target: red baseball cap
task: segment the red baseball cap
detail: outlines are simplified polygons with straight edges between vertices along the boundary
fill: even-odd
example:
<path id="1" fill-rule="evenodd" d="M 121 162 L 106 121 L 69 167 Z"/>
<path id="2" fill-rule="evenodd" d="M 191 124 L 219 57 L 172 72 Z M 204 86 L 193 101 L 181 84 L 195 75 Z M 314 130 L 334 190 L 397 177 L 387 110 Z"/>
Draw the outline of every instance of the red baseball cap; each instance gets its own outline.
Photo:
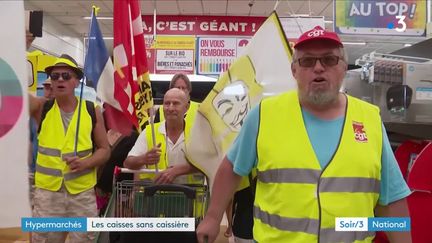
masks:
<path id="1" fill-rule="evenodd" d="M 294 48 L 298 48 L 305 43 L 309 42 L 313 40 L 327 40 L 333 42 L 338 46 L 343 47 L 343 45 L 338 36 L 335 32 L 327 31 L 323 29 L 323 28 L 319 26 L 315 26 L 314 28 L 302 34 L 297 41 L 294 47 Z"/>

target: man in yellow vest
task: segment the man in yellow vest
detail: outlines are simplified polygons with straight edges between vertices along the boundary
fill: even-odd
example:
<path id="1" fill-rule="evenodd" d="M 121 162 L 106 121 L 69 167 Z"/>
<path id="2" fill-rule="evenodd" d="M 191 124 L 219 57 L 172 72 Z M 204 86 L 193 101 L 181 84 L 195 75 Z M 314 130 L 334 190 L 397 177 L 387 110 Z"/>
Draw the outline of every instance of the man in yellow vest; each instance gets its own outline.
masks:
<path id="1" fill-rule="evenodd" d="M 253 168 L 257 168 L 257 181 L 254 205 L 254 221 L 253 236 L 256 241 L 262 243 L 294 242 L 298 243 L 325 242 L 373 242 L 374 232 L 367 231 L 336 231 L 335 217 L 409 217 L 405 196 L 411 194 L 400 172 L 392 151 L 377 107 L 340 92 L 340 88 L 347 69 L 347 57 L 342 43 L 336 33 L 327 31 L 318 26 L 301 36 L 296 44 L 291 68 L 298 85 L 298 90 L 265 99 L 256 107 L 250 111 L 235 142 L 220 165 L 215 180 L 209 209 L 206 216 L 197 229 L 198 242 L 204 242 L 205 235 L 213 243 L 219 231 L 219 225 L 224 211 L 242 176 L 248 175 Z M 387 232 L 391 242 L 411 242 L 410 232 Z"/>
<path id="2" fill-rule="evenodd" d="M 188 109 L 189 105 L 189 96 L 184 92 L 177 88 L 172 88 L 167 91 L 164 97 L 163 105 L 165 120 L 159 123 L 155 123 L 155 138 L 157 146 L 153 147 L 150 125 L 140 134 L 134 146 L 129 153 L 127 158 L 124 163 L 125 167 L 132 169 L 139 169 L 146 165 L 153 165 L 148 168 L 155 168 L 154 164 L 158 163 L 158 169 L 164 170 L 156 175 L 140 175 L 141 179 L 154 179 L 156 183 L 179 183 L 183 184 L 191 181 L 184 175 L 194 172 L 198 170 L 186 161 L 184 150 L 184 145 L 190 131 L 190 126 L 185 122 L 184 115 Z"/>
<path id="3" fill-rule="evenodd" d="M 30 111 L 39 126 L 38 138 L 39 142 L 36 164 L 34 206 L 33 217 L 97 217 L 96 201 L 94 187 L 96 183 L 96 169 L 108 159 L 110 151 L 102 115 L 99 107 L 95 107 L 92 102 L 82 101 L 79 105 L 79 100 L 74 94 L 74 89 L 79 85 L 79 81 L 83 78 L 83 73 L 73 58 L 67 55 L 62 55 L 54 64 L 44 69 L 51 79 L 54 96 L 54 100 L 48 100 L 44 98 L 37 98 L 30 95 Z M 64 242 L 66 238 L 65 232 L 33 232 L 32 237 L 33 242 Z M 71 242 L 93 242 L 95 238 L 94 232 L 70 232 L 68 237 Z M 75 141 L 77 145 L 75 152 Z"/>
<path id="4" fill-rule="evenodd" d="M 169 89 L 176 88 L 180 89 L 189 95 L 189 107 L 185 115 L 185 119 L 187 123 L 191 124 L 190 125 L 194 122 L 196 114 L 198 110 L 199 106 L 200 103 L 190 100 L 190 96 L 192 91 L 192 85 L 187 75 L 182 73 L 176 73 L 172 78 L 169 85 Z M 157 121 L 161 121 L 165 120 L 163 108 L 163 106 L 161 106 L 158 111 L 159 111 L 159 116 Z"/>

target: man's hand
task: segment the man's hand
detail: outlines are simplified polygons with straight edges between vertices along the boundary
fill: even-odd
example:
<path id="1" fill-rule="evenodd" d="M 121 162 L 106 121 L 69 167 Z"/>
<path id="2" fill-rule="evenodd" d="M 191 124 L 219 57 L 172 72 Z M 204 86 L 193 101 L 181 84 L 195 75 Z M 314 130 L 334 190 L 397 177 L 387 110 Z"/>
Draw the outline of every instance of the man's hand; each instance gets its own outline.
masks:
<path id="1" fill-rule="evenodd" d="M 174 166 L 175 167 L 170 167 L 163 171 L 162 171 L 156 175 L 154 182 L 157 184 L 171 184 L 176 179 L 177 175 L 176 171 L 176 167 Z"/>
<path id="2" fill-rule="evenodd" d="M 85 170 L 88 169 L 88 166 L 85 159 L 83 159 L 81 160 L 78 156 L 75 156 L 71 157 L 66 157 L 65 159 L 66 163 L 69 167 L 71 172 L 73 173 L 76 172 L 80 172 Z"/>
<path id="3" fill-rule="evenodd" d="M 220 222 L 219 222 L 212 217 L 210 216 L 206 216 L 203 221 L 199 223 L 198 227 L 196 231 L 197 237 L 198 242 L 201 243 L 206 243 L 204 242 L 212 243 L 215 241 L 220 230 Z M 207 241 L 204 240 L 207 239 Z"/>
<path id="4" fill-rule="evenodd" d="M 144 154 L 143 161 L 144 163 L 142 164 L 155 164 L 159 162 L 161 151 L 160 146 L 161 148 L 161 143 L 159 143 L 159 144 L 148 151 Z"/>
<path id="5" fill-rule="evenodd" d="M 140 155 L 136 156 L 128 156 L 124 162 L 124 166 L 129 169 L 138 170 L 142 168 L 146 165 L 150 165 L 158 163 L 161 155 L 161 143 L 159 143 L 159 144 L 146 152 L 145 153 L 140 151 Z"/>

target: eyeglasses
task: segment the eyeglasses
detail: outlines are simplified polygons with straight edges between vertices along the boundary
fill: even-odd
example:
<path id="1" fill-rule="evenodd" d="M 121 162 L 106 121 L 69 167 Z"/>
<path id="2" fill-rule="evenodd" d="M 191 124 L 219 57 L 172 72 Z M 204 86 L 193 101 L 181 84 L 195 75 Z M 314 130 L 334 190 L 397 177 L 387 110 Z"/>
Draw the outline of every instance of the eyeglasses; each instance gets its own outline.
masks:
<path id="1" fill-rule="evenodd" d="M 334 66 L 338 64 L 340 58 L 339 56 L 331 55 L 326 55 L 328 56 L 318 57 L 306 57 L 298 58 L 297 60 L 300 66 L 303 67 L 308 67 L 306 68 L 314 67 L 316 64 L 317 60 L 319 60 L 321 64 L 322 65 L 326 67 L 330 67 Z"/>
<path id="2" fill-rule="evenodd" d="M 64 72 L 62 73 L 51 73 L 50 77 L 52 81 L 56 81 L 59 80 L 60 76 L 61 76 L 64 81 L 68 81 L 74 76 L 70 73 L 68 72 Z"/>

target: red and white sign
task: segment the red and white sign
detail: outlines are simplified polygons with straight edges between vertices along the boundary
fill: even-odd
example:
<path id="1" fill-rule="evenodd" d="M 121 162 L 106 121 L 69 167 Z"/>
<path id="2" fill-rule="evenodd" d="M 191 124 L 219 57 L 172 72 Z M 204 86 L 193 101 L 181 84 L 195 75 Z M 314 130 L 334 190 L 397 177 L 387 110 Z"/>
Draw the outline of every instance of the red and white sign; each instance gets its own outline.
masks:
<path id="1" fill-rule="evenodd" d="M 239 36 L 253 36 L 255 33 L 266 19 L 266 17 L 231 16 L 182 16 L 162 15 L 158 15 L 156 21 L 156 34 L 169 35 L 206 35 Z M 144 33 L 149 35 L 154 33 L 153 15 L 142 15 Z"/>

